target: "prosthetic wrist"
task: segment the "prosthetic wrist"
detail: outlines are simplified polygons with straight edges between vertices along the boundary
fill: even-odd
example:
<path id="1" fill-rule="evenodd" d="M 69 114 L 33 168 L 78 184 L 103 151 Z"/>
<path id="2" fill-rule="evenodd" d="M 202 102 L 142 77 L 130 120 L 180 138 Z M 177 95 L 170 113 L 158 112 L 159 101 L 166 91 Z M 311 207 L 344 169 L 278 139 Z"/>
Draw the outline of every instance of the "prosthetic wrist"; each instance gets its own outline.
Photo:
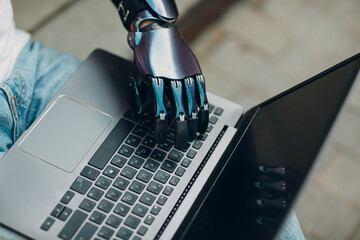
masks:
<path id="1" fill-rule="evenodd" d="M 127 1 L 119 1 L 117 6 L 124 25 L 129 31 L 127 40 L 134 53 L 134 62 L 132 75 L 129 79 L 129 91 L 139 113 L 149 104 L 155 117 L 155 140 L 159 142 L 165 139 L 167 130 L 167 120 L 171 117 L 175 118 L 175 148 L 184 148 L 188 141 L 192 141 L 198 132 L 202 134 L 206 131 L 209 119 L 208 104 L 205 87 L 205 82 L 197 59 L 181 35 L 176 29 L 175 22 L 178 16 L 177 9 L 174 0 L 137 0 Z M 173 115 L 169 115 L 168 107 L 165 103 L 166 98 L 172 104 Z M 142 23 L 150 19 L 153 23 L 141 28 Z"/>

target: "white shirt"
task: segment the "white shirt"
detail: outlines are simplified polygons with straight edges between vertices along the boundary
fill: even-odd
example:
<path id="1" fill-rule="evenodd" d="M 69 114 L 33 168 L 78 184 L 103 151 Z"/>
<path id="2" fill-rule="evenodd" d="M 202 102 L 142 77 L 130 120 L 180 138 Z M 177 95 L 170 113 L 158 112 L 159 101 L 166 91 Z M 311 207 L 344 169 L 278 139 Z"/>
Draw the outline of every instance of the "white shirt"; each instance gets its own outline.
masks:
<path id="1" fill-rule="evenodd" d="M 13 14 L 12 6 L 10 0 L 0 0 L 0 83 L 8 78 L 14 66 L 16 59 L 24 45 L 25 45 L 30 38 L 30 34 L 24 31 L 16 29 Z"/>

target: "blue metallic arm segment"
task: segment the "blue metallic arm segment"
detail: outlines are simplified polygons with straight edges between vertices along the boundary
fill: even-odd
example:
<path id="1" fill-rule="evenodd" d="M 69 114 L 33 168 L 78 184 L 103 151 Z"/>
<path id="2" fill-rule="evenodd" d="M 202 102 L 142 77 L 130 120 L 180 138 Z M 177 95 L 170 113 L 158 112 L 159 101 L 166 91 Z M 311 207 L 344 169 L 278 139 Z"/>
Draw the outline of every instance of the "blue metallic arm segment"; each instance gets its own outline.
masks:
<path id="1" fill-rule="evenodd" d="M 168 19 L 176 20 L 178 16 L 178 11 L 174 0 L 145 0 L 147 3 L 156 14 L 163 18 Z"/>
<path id="2" fill-rule="evenodd" d="M 166 116 L 167 115 L 166 110 L 164 104 L 163 98 L 164 94 L 164 83 L 162 79 L 160 78 L 150 78 L 151 80 L 151 90 L 153 90 L 154 97 L 155 111 L 155 116 L 158 117 L 159 117 L 161 112 Z"/>
<path id="3" fill-rule="evenodd" d="M 194 113 L 196 117 L 197 115 L 197 109 L 195 99 L 196 101 L 195 94 L 195 82 L 193 78 L 191 77 L 189 77 L 184 79 L 184 85 L 186 93 L 187 101 L 187 113 L 190 118 Z"/>

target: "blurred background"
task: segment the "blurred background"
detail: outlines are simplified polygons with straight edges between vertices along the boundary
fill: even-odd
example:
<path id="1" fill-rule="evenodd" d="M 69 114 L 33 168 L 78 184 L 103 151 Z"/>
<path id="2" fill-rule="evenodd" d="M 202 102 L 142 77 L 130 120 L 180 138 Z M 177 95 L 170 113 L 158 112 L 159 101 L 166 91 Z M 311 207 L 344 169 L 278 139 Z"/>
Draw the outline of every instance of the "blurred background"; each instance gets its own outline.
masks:
<path id="1" fill-rule="evenodd" d="M 303 81 L 360 51 L 360 0 L 211 0 L 177 0 L 180 13 L 178 25 L 198 58 L 207 81 L 207 90 L 242 105 L 246 110 L 258 103 Z M 296 213 L 307 240 L 337 239 L 360 240 L 360 83 L 358 82 L 349 99 L 319 159 L 295 208 Z M 17 27 L 30 32 L 34 38 L 42 41 L 46 44 L 84 59 L 96 48 L 101 48 L 132 60 L 132 53 L 126 42 L 126 33 L 110 0 L 12 0 Z"/>

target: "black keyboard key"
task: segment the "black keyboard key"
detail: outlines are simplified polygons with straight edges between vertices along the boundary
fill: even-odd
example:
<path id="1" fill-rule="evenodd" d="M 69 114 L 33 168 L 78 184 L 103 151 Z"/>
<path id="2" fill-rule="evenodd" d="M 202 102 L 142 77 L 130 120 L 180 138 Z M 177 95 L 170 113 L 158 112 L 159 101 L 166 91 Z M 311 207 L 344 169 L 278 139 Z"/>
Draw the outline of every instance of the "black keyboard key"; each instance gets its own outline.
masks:
<path id="1" fill-rule="evenodd" d="M 145 160 L 141 158 L 136 156 L 132 156 L 128 163 L 129 165 L 134 167 L 136 168 L 140 168 L 144 162 Z"/>
<path id="2" fill-rule="evenodd" d="M 190 159 L 186 158 L 181 162 L 181 166 L 186 167 L 188 167 L 190 165 L 191 161 Z"/>
<path id="3" fill-rule="evenodd" d="M 175 148 L 183 152 L 185 152 L 189 149 L 190 145 L 190 143 L 187 143 L 187 145 L 185 147 L 180 149 L 181 148 Z"/>
<path id="4" fill-rule="evenodd" d="M 67 191 L 61 199 L 60 201 L 65 204 L 69 203 L 73 197 L 74 195 L 74 193 L 70 191 Z"/>
<path id="5" fill-rule="evenodd" d="M 81 171 L 80 175 L 81 175 L 91 180 L 95 180 L 99 174 L 101 172 L 91 167 L 87 166 L 86 165 L 82 171 Z"/>
<path id="6" fill-rule="evenodd" d="M 173 145 L 173 143 L 167 140 L 164 140 L 164 142 L 158 144 L 158 148 L 159 148 L 165 151 L 169 151 Z"/>
<path id="7" fill-rule="evenodd" d="M 107 193 L 105 197 L 111 200 L 116 202 L 120 197 L 122 193 L 119 191 L 113 188 L 110 188 Z"/>
<path id="8" fill-rule="evenodd" d="M 119 155 L 115 155 L 111 161 L 111 165 L 112 164 L 120 168 L 122 168 L 126 162 L 127 160 L 127 159 Z"/>
<path id="9" fill-rule="evenodd" d="M 168 131 L 166 137 L 168 139 L 174 142 L 175 140 L 175 133 L 174 129 L 168 129 Z"/>
<path id="10" fill-rule="evenodd" d="M 144 127 L 137 125 L 133 131 L 133 135 L 134 134 L 142 138 L 143 137 L 146 135 L 147 131 L 148 130 Z"/>
<path id="11" fill-rule="evenodd" d="M 89 219 L 91 220 L 89 221 L 91 221 L 98 224 L 102 224 L 102 223 L 106 217 L 106 215 L 102 213 L 95 210 L 92 214 Z"/>
<path id="12" fill-rule="evenodd" d="M 72 212 L 72 210 L 70 208 L 66 207 L 65 207 L 61 213 L 58 218 L 63 221 L 66 221 L 68 217 L 69 217 Z"/>
<path id="13" fill-rule="evenodd" d="M 209 135 L 205 133 L 200 135 L 196 138 L 202 141 L 205 141 L 208 136 Z"/>
<path id="14" fill-rule="evenodd" d="M 146 183 L 149 182 L 149 181 L 151 178 L 153 174 L 145 170 L 141 170 L 136 177 L 138 179 Z"/>
<path id="15" fill-rule="evenodd" d="M 163 195 L 161 195 L 158 199 L 156 203 L 158 203 L 158 204 L 163 206 L 166 202 L 167 201 L 167 197 L 166 197 Z"/>
<path id="16" fill-rule="evenodd" d="M 91 239 L 93 235 L 94 235 L 98 228 L 94 225 L 90 223 L 86 223 L 82 228 L 78 234 L 77 235 L 75 239 L 76 240 L 80 240 Z"/>
<path id="17" fill-rule="evenodd" d="M 171 175 L 163 171 L 159 170 L 156 174 L 154 178 L 156 180 L 164 184 L 166 183 L 170 176 Z"/>
<path id="18" fill-rule="evenodd" d="M 202 142 L 198 140 L 195 140 L 195 141 L 192 146 L 193 148 L 197 149 L 197 150 L 201 148 L 202 144 Z"/>
<path id="19" fill-rule="evenodd" d="M 79 207 L 80 208 L 88 212 L 91 212 L 94 207 L 95 207 L 96 203 L 90 200 L 85 198 L 80 204 Z"/>
<path id="20" fill-rule="evenodd" d="M 150 136 L 154 136 L 154 128 L 151 128 L 150 132 L 149 133 Z"/>
<path id="21" fill-rule="evenodd" d="M 121 175 L 129 179 L 132 179 L 135 175 L 137 172 L 136 170 L 128 166 L 126 166 L 121 173 Z"/>
<path id="22" fill-rule="evenodd" d="M 168 158 L 176 162 L 179 162 L 182 158 L 184 154 L 176 150 L 172 150 L 169 155 Z"/>
<path id="23" fill-rule="evenodd" d="M 65 206 L 61 204 L 57 204 L 53 210 L 52 210 L 51 214 L 52 216 L 57 218 L 61 213 L 65 207 Z"/>
<path id="24" fill-rule="evenodd" d="M 157 195 L 157 193 L 158 195 L 163 187 L 162 185 L 153 181 L 152 180 L 147 188 L 148 191 Z"/>
<path id="25" fill-rule="evenodd" d="M 118 153 L 126 157 L 130 157 L 131 153 L 132 154 L 134 150 L 135 149 L 126 145 L 122 145 L 119 150 Z"/>
<path id="26" fill-rule="evenodd" d="M 156 198 L 156 197 L 146 192 L 141 196 L 141 197 L 139 201 L 149 206 L 151 206 L 154 201 Z"/>
<path id="27" fill-rule="evenodd" d="M 130 109 L 124 114 L 124 117 L 135 122 L 136 122 L 140 119 L 140 115 L 135 112 L 137 111 Z"/>
<path id="28" fill-rule="evenodd" d="M 59 238 L 66 240 L 70 240 L 74 235 L 80 227 L 87 217 L 88 215 L 82 212 L 83 211 L 76 210 L 62 229 L 58 235 Z"/>
<path id="29" fill-rule="evenodd" d="M 141 204 L 136 204 L 133 209 L 132 212 L 134 214 L 140 217 L 144 217 L 148 210 L 149 209 Z"/>
<path id="30" fill-rule="evenodd" d="M 113 203 L 105 199 L 101 200 L 101 201 L 97 207 L 98 209 L 103 211 L 107 213 L 109 213 L 113 207 L 114 205 Z"/>
<path id="31" fill-rule="evenodd" d="M 113 154 L 120 145 L 131 130 L 134 126 L 135 124 L 125 119 L 121 119 L 118 123 L 110 133 L 103 143 L 102 143 L 100 147 L 93 156 L 89 162 L 90 165 L 95 167 L 99 169 L 103 169 Z"/>
<path id="32" fill-rule="evenodd" d="M 121 177 L 118 177 L 115 181 L 113 185 L 115 187 L 121 190 L 125 190 L 129 183 L 129 181 Z"/>
<path id="33" fill-rule="evenodd" d="M 150 225 L 152 224 L 155 219 L 155 217 L 151 215 L 149 215 L 145 218 L 144 222 L 145 224 Z"/>
<path id="34" fill-rule="evenodd" d="M 100 199 L 104 193 L 105 192 L 95 187 L 92 187 L 87 195 L 90 198 L 96 200 L 96 201 Z"/>
<path id="35" fill-rule="evenodd" d="M 141 221 L 140 219 L 134 216 L 130 215 L 129 215 L 125 221 L 124 223 L 125 225 L 134 229 L 136 229 L 139 224 Z"/>
<path id="36" fill-rule="evenodd" d="M 140 144 L 141 140 L 140 138 L 135 136 L 136 135 L 130 135 L 126 140 L 125 142 L 131 146 L 133 147 L 137 147 Z"/>
<path id="37" fill-rule="evenodd" d="M 130 209 L 131 208 L 126 205 L 122 203 L 118 203 L 114 210 L 114 212 L 120 215 L 120 216 L 125 217 L 129 211 Z"/>
<path id="38" fill-rule="evenodd" d="M 128 192 L 125 192 L 124 196 L 122 197 L 122 201 L 129 204 L 129 205 L 133 205 L 137 198 L 137 196 L 132 193 Z"/>
<path id="39" fill-rule="evenodd" d="M 133 233 L 134 232 L 124 227 L 121 227 L 117 233 L 116 236 L 124 240 L 129 240 L 131 236 Z"/>
<path id="40" fill-rule="evenodd" d="M 141 118 L 139 123 L 142 125 L 147 126 L 145 127 L 151 128 L 153 124 L 154 121 L 153 120 L 150 116 L 142 116 L 142 118 Z"/>
<path id="41" fill-rule="evenodd" d="M 146 158 L 150 155 L 151 151 L 152 150 L 146 147 L 141 145 L 136 151 L 135 154 L 141 157 Z"/>
<path id="42" fill-rule="evenodd" d="M 164 194 L 168 196 L 172 193 L 174 189 L 172 187 L 168 186 L 167 185 L 164 189 L 163 194 Z"/>
<path id="43" fill-rule="evenodd" d="M 178 177 L 174 176 L 170 179 L 170 182 L 169 183 L 174 186 L 176 186 L 178 183 L 180 179 Z"/>
<path id="44" fill-rule="evenodd" d="M 209 120 L 209 123 L 214 124 L 216 124 L 218 120 L 218 117 L 214 116 L 211 116 Z"/>
<path id="45" fill-rule="evenodd" d="M 109 187 L 112 182 L 111 180 L 102 176 L 101 175 L 97 181 L 96 181 L 95 185 L 105 190 Z"/>
<path id="46" fill-rule="evenodd" d="M 114 167 L 109 165 L 109 166 L 106 167 L 103 173 L 104 175 L 109 177 L 111 178 L 115 178 L 116 176 L 119 172 L 119 170 L 118 169 Z"/>
<path id="47" fill-rule="evenodd" d="M 209 124 L 206 131 L 208 133 L 210 133 L 213 128 L 213 126 Z"/>
<path id="48" fill-rule="evenodd" d="M 167 153 L 158 149 L 155 149 L 151 155 L 150 157 L 156 160 L 161 162 L 162 161 L 163 161 L 166 156 Z"/>
<path id="49" fill-rule="evenodd" d="M 130 190 L 138 194 L 140 194 L 143 190 L 145 187 L 145 185 L 144 184 L 139 182 L 135 180 L 135 181 L 132 182 L 129 188 L 129 190 Z"/>
<path id="50" fill-rule="evenodd" d="M 81 177 L 77 177 L 76 179 L 70 187 L 73 190 L 81 194 L 85 194 L 90 187 L 92 183 L 89 181 Z"/>
<path id="51" fill-rule="evenodd" d="M 144 139 L 143 144 L 144 145 L 148 147 L 151 148 L 155 147 L 156 143 L 154 137 L 150 136 L 148 136 Z"/>
<path id="52" fill-rule="evenodd" d="M 105 226 L 103 226 L 98 233 L 98 237 L 99 236 L 107 240 L 109 240 L 114 233 L 114 230 L 111 229 Z"/>
<path id="53" fill-rule="evenodd" d="M 144 226 L 140 226 L 137 232 L 139 235 L 144 236 L 146 233 L 148 229 L 148 228 Z"/>
<path id="54" fill-rule="evenodd" d="M 210 114 L 215 108 L 215 106 L 211 104 L 209 104 L 209 108 L 208 109 Z"/>
<path id="55" fill-rule="evenodd" d="M 177 164 L 171 161 L 167 160 L 162 164 L 161 169 L 162 169 L 170 173 L 172 173 L 175 169 L 177 165 Z"/>
<path id="56" fill-rule="evenodd" d="M 159 206 L 155 205 L 155 207 L 154 205 L 150 212 L 155 215 L 158 215 L 159 211 L 160 213 L 161 208 Z"/>
<path id="57" fill-rule="evenodd" d="M 223 109 L 218 107 L 217 109 L 216 107 L 214 114 L 220 116 L 221 116 L 224 110 Z"/>
<path id="58" fill-rule="evenodd" d="M 122 221 L 122 219 L 112 214 L 113 215 L 110 215 L 106 221 L 106 224 L 115 228 L 117 228 L 120 224 Z"/>
<path id="59" fill-rule="evenodd" d="M 55 221 L 53 218 L 49 217 L 47 217 L 45 221 L 43 223 L 40 228 L 44 230 L 44 231 L 48 231 L 51 227 Z"/>
<path id="60" fill-rule="evenodd" d="M 153 160 L 149 159 L 149 161 L 148 159 L 144 165 L 144 168 L 153 172 L 155 172 L 159 166 L 160 164 L 157 162 Z"/>
<path id="61" fill-rule="evenodd" d="M 196 156 L 197 152 L 195 150 L 191 149 L 190 149 L 186 156 L 191 159 L 192 159 Z"/>
<path id="62" fill-rule="evenodd" d="M 181 177 L 182 175 L 183 177 L 183 173 L 184 174 L 186 170 L 184 168 L 180 167 L 176 170 L 175 175 L 176 173 L 176 175 Z"/>

